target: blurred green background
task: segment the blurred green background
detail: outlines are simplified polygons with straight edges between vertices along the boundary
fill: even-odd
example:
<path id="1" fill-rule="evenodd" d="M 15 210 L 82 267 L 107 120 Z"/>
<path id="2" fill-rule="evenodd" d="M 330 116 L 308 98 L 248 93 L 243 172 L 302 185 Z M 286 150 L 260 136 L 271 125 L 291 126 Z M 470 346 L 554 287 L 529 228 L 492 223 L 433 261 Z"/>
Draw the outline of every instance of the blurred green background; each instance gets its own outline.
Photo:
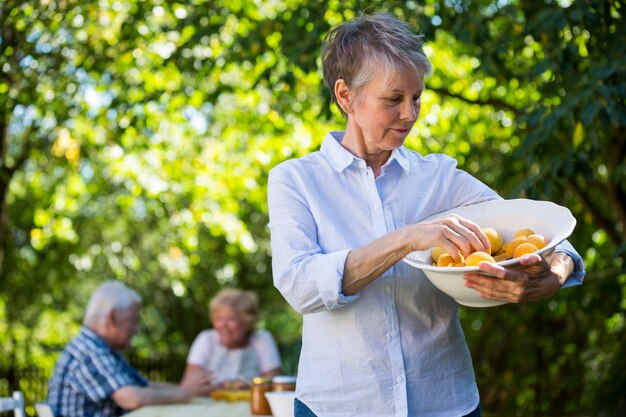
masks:
<path id="1" fill-rule="evenodd" d="M 569 208 L 579 221 L 571 241 L 586 260 L 587 276 L 583 286 L 566 289 L 547 301 L 483 309 L 461 308 L 462 322 L 473 355 L 485 416 L 615 416 L 626 414 L 626 265 L 626 30 L 623 1 L 561 1 L 457 0 L 435 1 L 180 0 L 3 0 L 0 9 L 0 396 L 17 388 L 25 390 L 29 404 L 45 396 L 45 382 L 61 349 L 77 333 L 89 293 L 104 279 L 121 279 L 144 297 L 143 326 L 129 355 L 153 378 L 177 380 L 190 344 L 199 331 L 208 327 L 206 303 L 219 288 L 236 285 L 259 293 L 263 311 L 262 327 L 271 330 L 280 344 L 286 372 L 297 373 L 301 320 L 272 286 L 266 195 L 267 172 L 277 163 L 318 149 L 325 131 L 343 127 L 341 115 L 331 106 L 318 69 L 321 38 L 331 26 L 365 11 L 392 11 L 426 36 L 434 73 L 427 81 L 422 113 L 406 144 L 421 153 L 444 152 L 456 158 L 462 167 L 508 198 L 521 197 L 554 201 Z"/>

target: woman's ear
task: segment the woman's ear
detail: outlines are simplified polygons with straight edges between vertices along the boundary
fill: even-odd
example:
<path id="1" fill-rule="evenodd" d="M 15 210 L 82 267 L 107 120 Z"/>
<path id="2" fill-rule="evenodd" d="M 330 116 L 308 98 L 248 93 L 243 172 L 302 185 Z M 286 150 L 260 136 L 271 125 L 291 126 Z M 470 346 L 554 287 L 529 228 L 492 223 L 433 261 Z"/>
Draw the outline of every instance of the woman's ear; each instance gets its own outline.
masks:
<path id="1" fill-rule="evenodd" d="M 353 111 L 353 99 L 349 88 L 343 79 L 338 79 L 335 83 L 334 90 L 337 103 L 343 111 L 344 113 L 349 114 Z"/>

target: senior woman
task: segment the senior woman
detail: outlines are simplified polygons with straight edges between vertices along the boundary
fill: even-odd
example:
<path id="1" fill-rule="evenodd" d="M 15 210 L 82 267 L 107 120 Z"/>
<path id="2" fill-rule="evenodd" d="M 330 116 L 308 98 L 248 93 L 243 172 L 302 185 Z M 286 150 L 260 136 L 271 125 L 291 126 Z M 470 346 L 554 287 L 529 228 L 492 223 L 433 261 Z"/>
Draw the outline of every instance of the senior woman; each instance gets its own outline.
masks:
<path id="1" fill-rule="evenodd" d="M 458 303 L 434 287 L 419 271 L 399 261 L 410 252 L 441 245 L 456 256 L 489 247 L 489 241 L 476 224 L 453 215 L 434 222 L 420 223 L 427 216 L 463 205 L 499 198 L 489 187 L 456 167 L 456 160 L 442 154 L 421 155 L 402 146 L 419 114 L 425 77 L 432 68 L 423 51 L 421 37 L 412 33 L 408 25 L 385 13 L 362 16 L 339 25 L 326 35 L 322 51 L 322 71 L 333 100 L 346 117 L 345 131 L 329 132 L 324 139 L 320 151 L 281 163 L 270 171 L 268 190 L 274 283 L 292 307 L 303 315 L 303 344 L 298 371 L 295 416 L 341 417 L 346 416 L 480 416 L 479 396 L 470 356 L 458 318 Z M 569 285 L 580 282 L 584 273 L 578 253 L 566 242 L 550 262 L 535 254 L 522 258 L 523 271 L 506 270 L 495 264 L 480 265 L 481 269 L 497 276 L 497 280 L 474 274 L 466 274 L 466 284 L 488 298 L 517 302 L 550 297 L 567 281 Z"/>
<path id="2" fill-rule="evenodd" d="M 275 342 L 272 336 L 268 331 L 256 329 L 259 316 L 259 310 L 257 296 L 252 292 L 231 288 L 219 291 L 209 303 L 209 312 L 214 329 L 203 330 L 195 339 L 188 354 L 186 367 L 183 377 L 183 382 L 198 370 L 207 370 L 212 372 L 213 377 L 212 382 L 215 388 L 230 386 L 240 387 L 250 381 L 253 377 L 260 376 L 271 377 L 279 374 L 281 369 L 280 356 Z"/>

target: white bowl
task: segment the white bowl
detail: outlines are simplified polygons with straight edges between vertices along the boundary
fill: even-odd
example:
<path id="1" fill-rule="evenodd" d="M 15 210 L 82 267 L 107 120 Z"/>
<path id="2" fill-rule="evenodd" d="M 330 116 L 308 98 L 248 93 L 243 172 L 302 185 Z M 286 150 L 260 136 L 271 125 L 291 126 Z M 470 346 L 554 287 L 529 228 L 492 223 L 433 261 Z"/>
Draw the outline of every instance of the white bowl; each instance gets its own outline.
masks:
<path id="1" fill-rule="evenodd" d="M 535 253 L 543 254 L 551 250 L 571 234 L 576 224 L 576 220 L 568 209 L 551 202 L 525 199 L 512 199 L 510 200 L 493 200 L 456 208 L 431 216 L 423 220 L 424 222 L 438 219 L 452 213 L 473 221 L 483 228 L 488 227 L 493 228 L 502 234 L 505 242 L 512 239 L 516 231 L 522 228 L 530 228 L 536 233 L 543 235 L 548 242 L 546 246 Z M 439 289 L 452 297 L 460 304 L 473 307 L 484 307 L 501 305 L 507 302 L 486 299 L 479 296 L 476 290 L 465 287 L 463 273 L 470 271 L 479 271 L 478 266 L 468 267 L 439 267 L 432 265 L 431 249 L 424 251 L 412 252 L 404 258 L 405 262 L 414 267 L 421 269 L 429 280 Z M 502 266 L 511 266 L 519 264 L 519 259 L 511 259 L 497 263 Z"/>
<path id="2" fill-rule="evenodd" d="M 295 391 L 271 391 L 264 393 L 269 403 L 272 413 L 272 417 L 294 417 L 294 409 Z"/>

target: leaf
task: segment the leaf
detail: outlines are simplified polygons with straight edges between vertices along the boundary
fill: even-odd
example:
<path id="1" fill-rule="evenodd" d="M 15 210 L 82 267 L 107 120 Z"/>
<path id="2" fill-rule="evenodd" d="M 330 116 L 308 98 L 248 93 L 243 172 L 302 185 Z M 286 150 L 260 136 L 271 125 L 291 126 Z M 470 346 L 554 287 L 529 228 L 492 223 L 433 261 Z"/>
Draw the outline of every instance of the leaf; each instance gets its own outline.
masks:
<path id="1" fill-rule="evenodd" d="M 584 127 L 582 122 L 578 121 L 575 125 L 575 127 L 572 136 L 572 142 L 575 149 L 577 149 L 584 140 Z"/>
<path id="2" fill-rule="evenodd" d="M 586 106 L 581 116 L 581 120 L 586 126 L 590 125 L 595 118 L 600 108 L 600 104 L 595 100 L 591 100 Z"/>

